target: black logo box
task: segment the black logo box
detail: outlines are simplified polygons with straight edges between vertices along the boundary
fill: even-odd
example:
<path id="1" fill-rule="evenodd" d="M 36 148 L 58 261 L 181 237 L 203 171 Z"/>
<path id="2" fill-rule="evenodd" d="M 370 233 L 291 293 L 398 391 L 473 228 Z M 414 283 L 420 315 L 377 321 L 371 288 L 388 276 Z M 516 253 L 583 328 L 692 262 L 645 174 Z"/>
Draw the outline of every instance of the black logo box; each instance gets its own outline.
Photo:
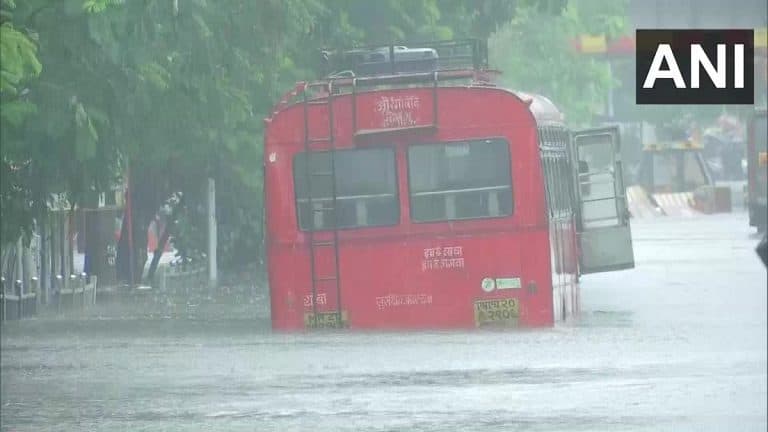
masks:
<path id="1" fill-rule="evenodd" d="M 639 29 L 636 33 L 636 104 L 754 104 L 754 33 L 752 29 L 661 30 Z M 700 44 L 712 64 L 717 66 L 717 44 L 726 44 L 726 88 L 716 88 L 705 71 L 700 65 L 700 88 L 690 88 L 691 80 L 691 48 L 692 44 Z M 642 88 L 659 44 L 669 44 L 671 48 L 681 74 L 686 84 L 686 88 L 676 88 L 673 79 L 656 79 L 653 88 Z M 744 44 L 744 88 L 734 88 L 734 48 L 736 44 Z M 661 70 L 669 70 L 669 66 L 665 60 L 661 66 Z"/>

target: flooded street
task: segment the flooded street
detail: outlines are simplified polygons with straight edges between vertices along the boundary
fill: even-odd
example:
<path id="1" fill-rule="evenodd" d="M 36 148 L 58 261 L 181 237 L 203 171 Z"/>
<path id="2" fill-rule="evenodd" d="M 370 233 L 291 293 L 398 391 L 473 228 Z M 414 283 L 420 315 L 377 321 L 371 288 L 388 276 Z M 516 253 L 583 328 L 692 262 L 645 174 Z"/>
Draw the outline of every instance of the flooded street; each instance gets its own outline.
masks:
<path id="1" fill-rule="evenodd" d="M 686 219 L 664 218 L 632 221 L 637 269 L 582 277 L 582 317 L 577 323 L 533 331 L 377 333 L 287 335 L 270 333 L 267 321 L 208 321 L 134 320 L 69 322 L 34 320 L 4 324 L 2 331 L 2 431 L 181 431 L 204 430 L 229 431 L 436 431 L 515 430 L 538 431 L 647 431 L 718 430 L 761 431 L 766 430 L 766 272 L 753 250 L 758 241 L 743 212 Z"/>

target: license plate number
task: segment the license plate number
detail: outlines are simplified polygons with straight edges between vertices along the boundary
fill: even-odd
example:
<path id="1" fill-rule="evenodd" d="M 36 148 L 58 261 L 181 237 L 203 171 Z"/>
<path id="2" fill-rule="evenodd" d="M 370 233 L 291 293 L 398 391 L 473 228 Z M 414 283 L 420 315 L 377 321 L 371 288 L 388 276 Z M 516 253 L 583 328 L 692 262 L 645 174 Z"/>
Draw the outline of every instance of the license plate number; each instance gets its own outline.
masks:
<path id="1" fill-rule="evenodd" d="M 519 303 L 517 299 L 495 299 L 493 300 L 479 300 L 474 303 L 474 309 L 475 321 L 477 326 L 501 325 L 516 325 L 519 317 Z"/>
<path id="2" fill-rule="evenodd" d="M 339 322 L 339 313 L 334 311 L 332 312 L 320 312 L 316 314 L 310 313 L 306 313 L 304 316 L 305 327 L 309 329 L 326 329 L 345 328 L 347 325 L 347 315 L 346 311 L 342 311 L 341 316 L 341 322 Z"/>

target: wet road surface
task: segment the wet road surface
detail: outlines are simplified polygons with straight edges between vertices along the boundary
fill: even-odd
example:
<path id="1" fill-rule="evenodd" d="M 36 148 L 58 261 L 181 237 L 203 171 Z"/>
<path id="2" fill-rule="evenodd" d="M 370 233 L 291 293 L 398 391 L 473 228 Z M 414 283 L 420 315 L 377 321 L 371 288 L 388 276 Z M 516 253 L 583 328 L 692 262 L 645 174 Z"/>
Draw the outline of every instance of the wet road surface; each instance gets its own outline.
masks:
<path id="1" fill-rule="evenodd" d="M 5 324 L 2 330 L 2 431 L 272 431 L 507 431 L 706 431 L 766 431 L 766 272 L 753 251 L 758 239 L 748 226 L 744 212 L 687 219 L 634 220 L 633 224 L 636 270 L 585 276 L 582 280 L 582 317 L 578 322 L 550 329 L 523 331 L 283 335 L 270 333 L 263 319 L 255 321 L 150 320 L 52 321 L 35 320 Z"/>

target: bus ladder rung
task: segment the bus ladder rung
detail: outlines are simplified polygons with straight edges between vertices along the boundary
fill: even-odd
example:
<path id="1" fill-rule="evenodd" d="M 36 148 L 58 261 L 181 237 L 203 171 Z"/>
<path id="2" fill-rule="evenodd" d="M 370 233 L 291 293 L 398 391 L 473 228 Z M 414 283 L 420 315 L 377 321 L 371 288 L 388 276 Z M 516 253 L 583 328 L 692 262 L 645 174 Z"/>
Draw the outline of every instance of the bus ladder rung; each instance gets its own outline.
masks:
<path id="1" fill-rule="evenodd" d="M 312 100 L 305 102 L 309 105 L 330 105 L 327 99 L 322 99 L 324 100 Z"/>
<path id="2" fill-rule="evenodd" d="M 331 138 L 329 137 L 321 137 L 317 138 L 311 138 L 309 139 L 309 143 L 327 143 L 331 142 Z"/>
<path id="3" fill-rule="evenodd" d="M 313 242 L 313 246 L 319 247 L 323 247 L 334 246 L 336 242 L 332 241 L 315 241 L 317 242 Z"/>
<path id="4" fill-rule="evenodd" d="M 312 278 L 316 281 L 326 281 L 337 280 L 339 279 L 335 276 L 323 276 L 325 277 L 320 277 Z"/>
<path id="5" fill-rule="evenodd" d="M 333 207 L 317 207 L 319 208 L 314 208 L 312 209 L 314 212 L 319 213 L 330 211 L 334 211 L 336 209 Z"/>

